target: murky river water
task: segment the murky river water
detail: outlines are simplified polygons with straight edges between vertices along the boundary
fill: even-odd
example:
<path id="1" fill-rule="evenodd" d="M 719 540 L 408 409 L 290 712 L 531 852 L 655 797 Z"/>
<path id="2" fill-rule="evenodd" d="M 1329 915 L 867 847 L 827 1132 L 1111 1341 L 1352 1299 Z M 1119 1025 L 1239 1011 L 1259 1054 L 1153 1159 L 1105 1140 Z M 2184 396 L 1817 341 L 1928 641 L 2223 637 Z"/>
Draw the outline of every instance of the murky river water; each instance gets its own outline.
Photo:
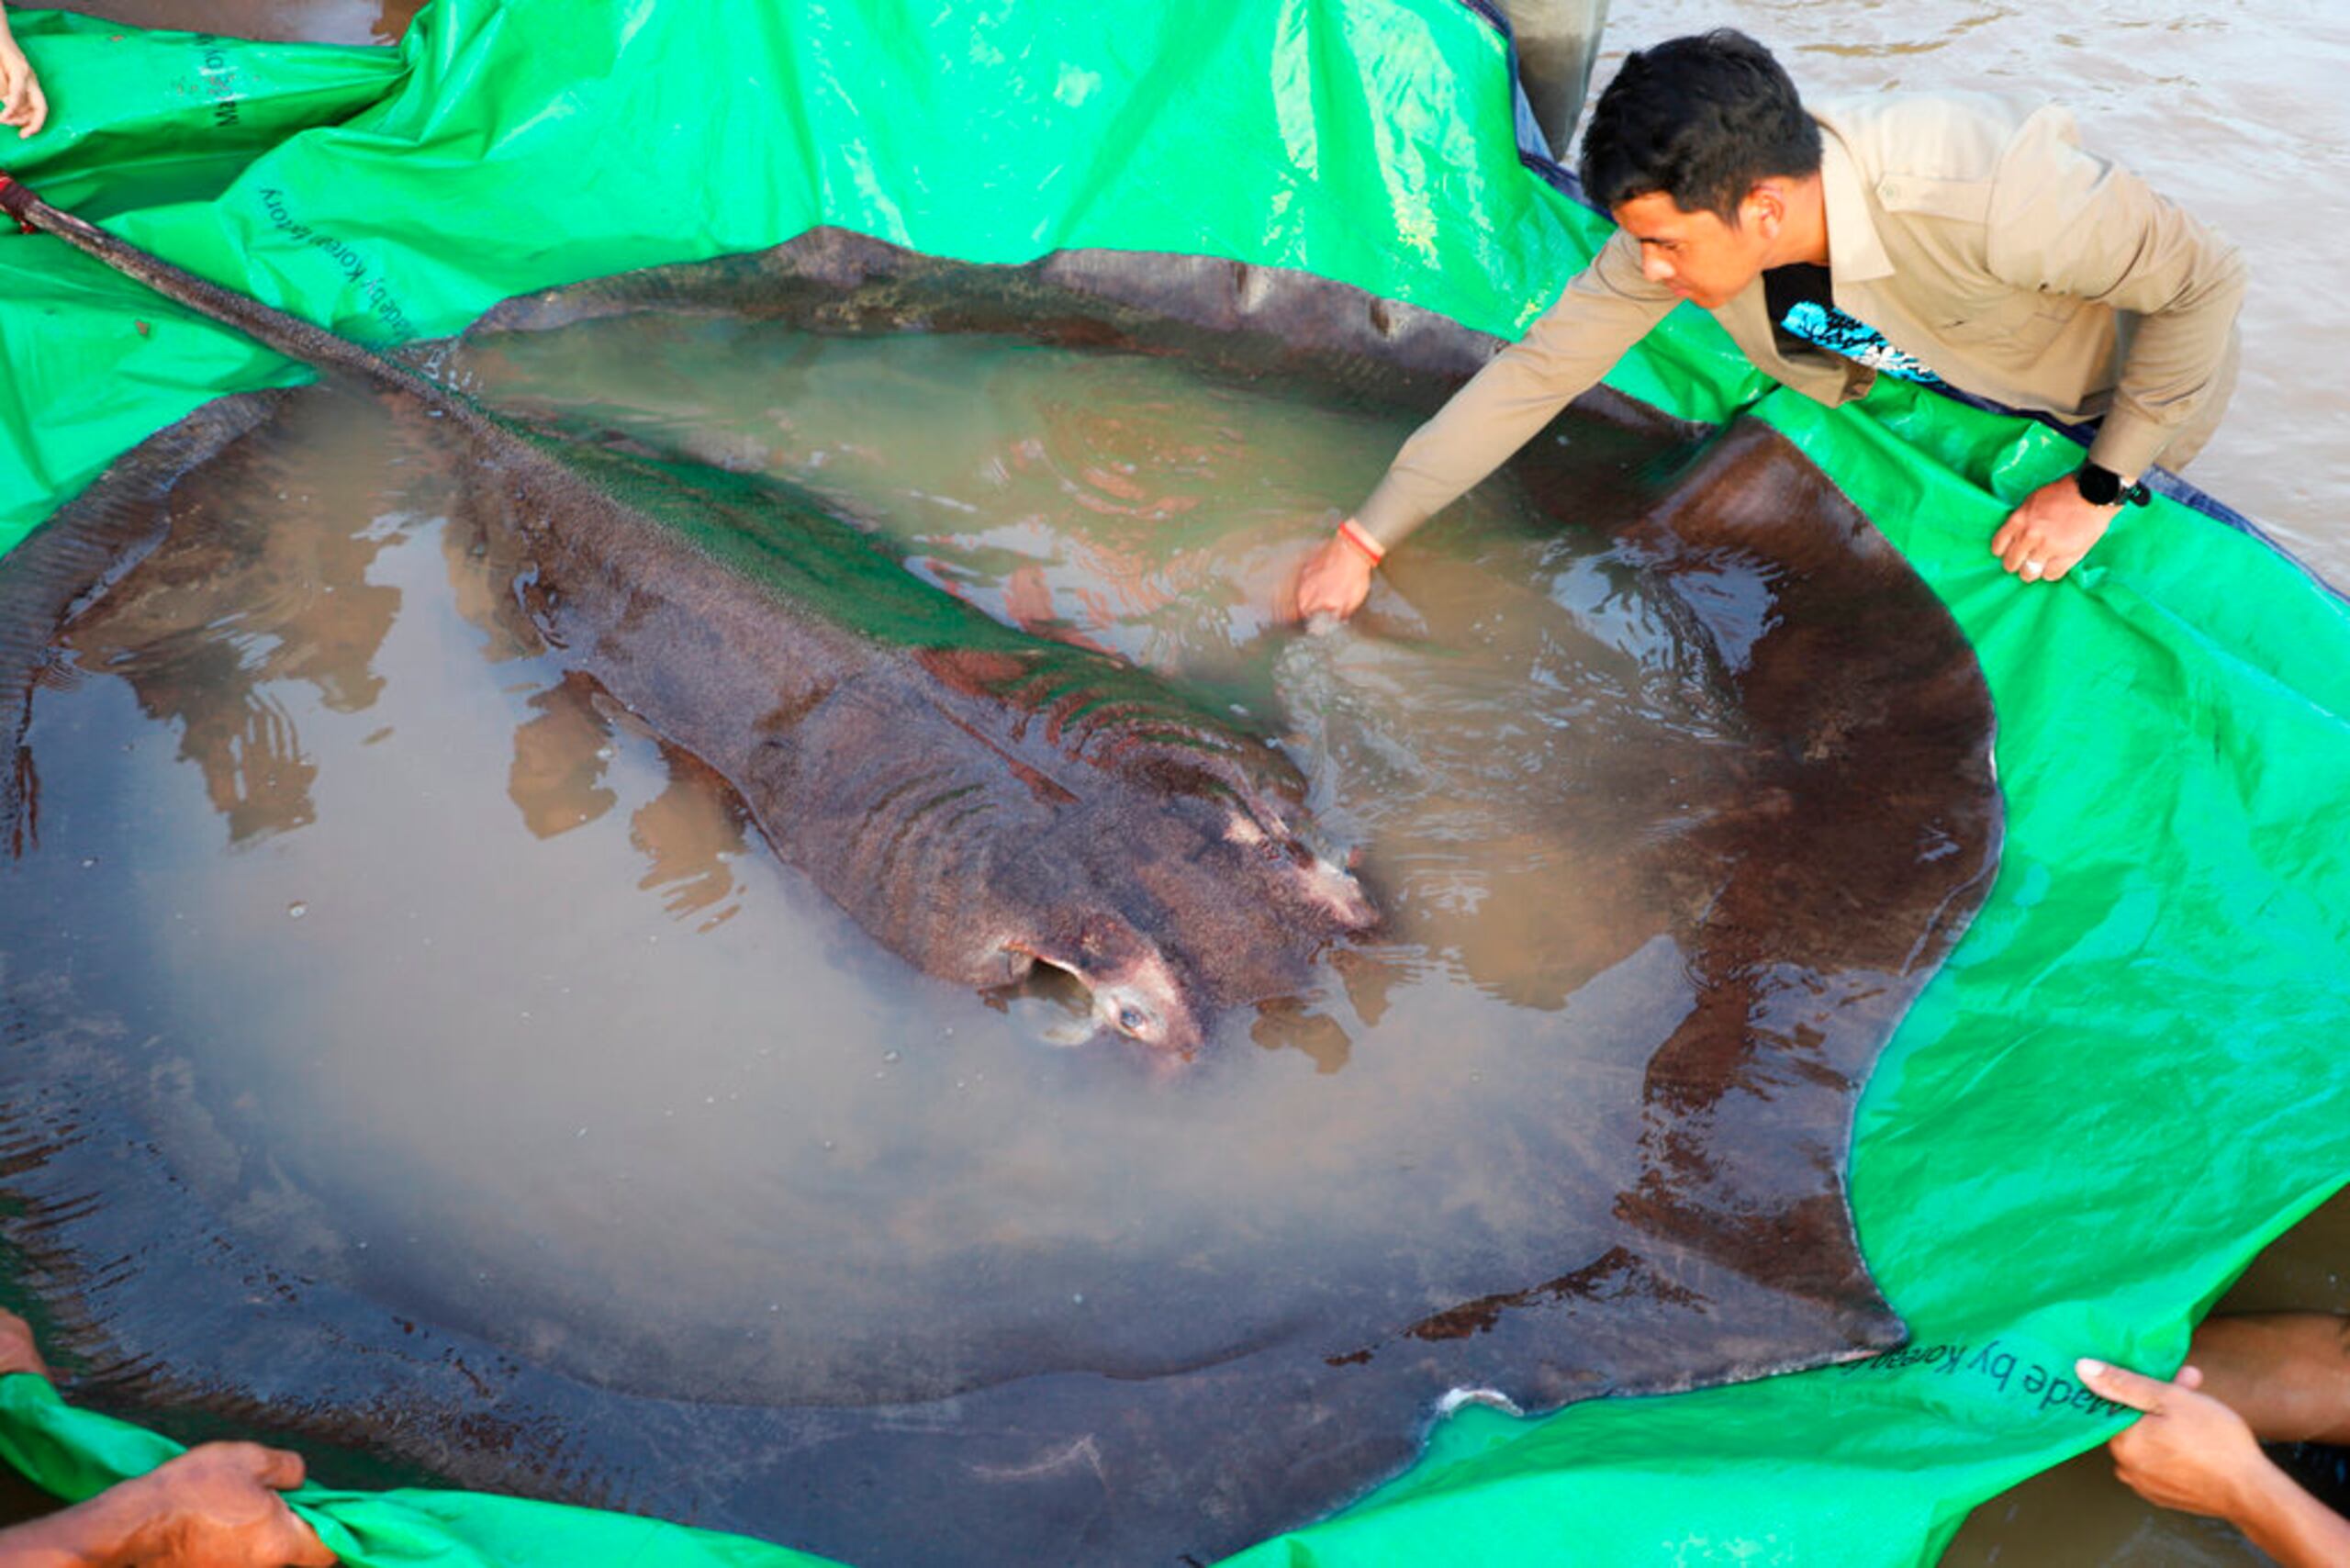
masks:
<path id="1" fill-rule="evenodd" d="M 1550 1277 L 1604 1244 L 1561 1228 L 1531 1159 L 1632 1166 L 1642 1062 L 1688 1004 L 1669 887 L 1642 880 L 1637 847 L 1675 831 L 1672 793 L 1720 798 L 1743 737 L 1684 667 L 1673 624 L 1595 534 L 1561 544 L 1498 499 L 1463 521 L 1463 552 L 1429 562 L 1414 639 L 1264 640 L 1261 593 L 1296 554 L 1293 519 L 1326 475 L 1371 465 L 1405 425 L 1220 392 L 1163 361 L 1068 353 L 989 340 L 830 340 L 719 324 L 624 321 L 573 329 L 468 362 L 505 407 L 554 386 L 576 420 L 756 460 L 903 532 L 936 579 L 992 610 L 1207 682 L 1240 707 L 1319 715 L 1294 741 L 1337 830 L 1378 840 L 1390 935 L 1274 1016 L 1233 1021 L 1212 1060 L 1170 1087 L 1049 990 L 994 1001 L 912 974 L 745 835 L 728 794 L 593 690 L 501 639 L 486 582 L 445 523 L 452 476 L 364 400 L 319 396 L 178 490 L 182 531 L 69 636 L 81 682 L 36 700 L 40 844 L 7 874 L 16 908 L 57 912 L 39 933 L 14 929 L 16 974 L 63 973 L 121 1014 L 167 1161 L 278 1262 L 604 1385 L 683 1397 L 850 1403 L 935 1397 L 1033 1366 L 1045 1317 L 1069 1364 L 1140 1375 L 1220 1352 L 1413 1257 L 1360 1329 Z M 1560 1050 L 1579 1023 L 1624 1034 L 1622 1051 Z"/>
<path id="2" fill-rule="evenodd" d="M 1017 1224 L 1109 1238 L 1133 1173 L 1094 1168 L 1107 1208 L 1080 1217 L 1051 1175 L 1070 1128 L 1002 1119 L 1041 1075 L 1082 1080 L 1090 1108 L 1156 1159 L 1185 1159 L 1180 1134 L 1149 1128 L 1125 1087 L 1041 1045 L 1064 1023 L 1051 996 L 1022 998 L 1002 1014 L 905 998 L 845 926 L 747 846 L 717 792 L 621 719 L 513 660 L 484 683 L 481 660 L 506 655 L 464 611 L 464 568 L 436 546 L 432 464 L 379 431 L 337 428 L 275 477 L 356 527 L 273 545 L 297 556 L 249 565 L 269 629 L 186 604 L 187 655 L 225 662 L 242 696 L 162 712 L 137 684 L 90 681 L 50 782 L 50 874 L 100 883 L 122 868 L 102 816 L 176 821 L 186 847 L 162 854 L 142 834 L 137 879 L 110 896 L 136 940 L 168 957 L 175 1004 L 206 1010 L 229 1054 L 200 1076 L 225 1083 L 264 998 L 279 1039 L 297 1041 L 350 1010 L 385 1021 L 379 1048 L 204 1096 L 187 1061 L 154 1063 L 159 1093 L 206 1110 L 180 1129 L 190 1149 L 269 1129 L 281 1152 L 234 1191 L 230 1208 L 306 1258 L 457 1316 L 507 1310 L 484 1263 L 563 1230 L 591 1260 L 523 1317 L 536 1350 L 624 1379 L 691 1380 L 670 1351 L 713 1350 L 731 1375 L 761 1363 L 712 1325 L 765 1313 L 772 1278 L 722 1279 L 754 1203 L 722 1204 L 710 1231 L 661 1239 L 654 1263 L 610 1240 L 708 1196 L 663 1172 L 754 1148 L 809 1177 L 887 1184 L 936 1165 L 938 1142 L 994 1116 L 1019 1130 L 980 1159 L 1029 1205 Z M 2158 17 L 2116 3 L 2061 17 L 2017 5 L 1808 0 L 1618 5 L 1609 41 L 1622 47 L 1728 21 L 1771 41 L 1813 93 L 1956 85 L 2048 91 L 2077 107 L 2089 143 L 2111 150 L 2242 244 L 2253 264 L 2244 375 L 2228 424 L 2189 476 L 2255 518 L 2337 582 L 2350 579 L 2338 498 L 2350 492 L 2350 452 L 2331 432 L 2350 401 L 2350 301 L 2313 284 L 2350 216 L 2350 121 L 2332 86 L 2350 57 L 2350 26 L 2246 4 Z M 935 553 L 934 574 L 1013 616 L 1246 687 L 1275 677 L 1225 656 L 1248 630 L 1247 593 L 1163 563 L 1123 560 L 1080 513 L 1111 518 L 1183 498 L 1060 454 L 1025 474 L 1016 442 L 1002 449 L 1004 481 L 1086 498 L 1051 521 L 1012 521 L 978 550 Z M 2224 1534 L 2135 1506 L 2091 1455 L 1980 1509 L 1947 1561 L 2031 1564 L 2258 1561 Z M 1392 1002 L 1386 988 L 1320 998 L 1321 1018 L 1270 1030 L 1247 1092 L 1218 1097 L 1214 1113 L 1266 1118 L 1218 1199 L 1248 1206 L 1297 1146 L 1278 1086 L 1359 1084 L 1346 1114 L 1427 1194 L 1428 1146 L 1358 1055 L 1348 1025 Z M 520 906 L 453 892 L 410 851 L 445 834 L 444 803 L 462 789 L 498 801 L 466 848 L 485 887 L 629 880 L 642 895 L 599 907 L 565 898 L 558 937 L 520 973 L 479 976 L 458 1020 L 419 1017 L 416 974 L 477 968 L 485 932 L 515 924 Z M 2343 1305 L 2338 1202 L 2238 1294 L 2243 1305 Z M 809 958 L 789 1006 L 831 1044 L 782 1095 L 755 1042 L 774 1028 L 766 931 L 782 928 Z M 1477 965 L 1457 935 L 1449 1004 L 1472 1010 L 1447 1049 L 1511 1050 L 1509 995 L 1536 981 Z M 854 430 L 722 431 L 716 457 L 809 471 L 822 459 L 857 495 Z M 375 977 L 314 977 L 308 954 L 357 918 L 382 922 Z M 482 1041 L 588 1040 L 575 1083 L 517 1081 L 527 1053 L 478 1049 Z M 310 6 L 285 25 L 360 40 L 396 29 L 405 6 Z M 869 508 L 932 537 L 955 492 L 928 479 Z M 886 1223 L 912 1237 L 956 1237 L 973 1223 L 901 1190 Z M 1439 865 L 1422 885 L 1427 919 L 1473 914 L 1494 889 L 1447 885 Z M 722 1292 L 729 1310 L 698 1327 L 664 1304 L 677 1277 Z M 711 1002 L 690 1027 L 628 1002 L 680 986 Z M 502 1182 L 522 1196 L 520 1217 L 485 1223 L 473 1192 Z M 622 946 L 636 957 L 584 985 L 566 959 Z M 846 1131 L 873 1105 L 909 1118 L 903 1140 Z M 338 491 L 349 458 L 397 482 L 369 496 Z M 871 1049 L 880 1019 L 932 1048 Z M 1072 1327 L 1102 1273 L 1067 1279 Z M 199 880 L 226 876 L 205 919 L 187 921 Z M 1491 1176 L 1452 1171 L 1453 1193 L 1491 1200 Z M 1499 1092 L 1470 1112 L 1539 1117 Z M 420 1143 L 386 1150 L 372 1128 L 404 1125 Z M 886 398 L 894 366 L 848 365 Z M 532 1168 L 565 1170 L 564 1192 L 532 1191 Z M 578 1343 L 581 1319 L 620 1335 L 601 1350 Z M 845 1266 L 834 1284 L 845 1305 L 867 1285 Z M 1266 497 L 1266 515 L 1330 496 Z M 660 422 L 679 410 L 656 399 L 631 415 Z M 1598 667 L 1639 655 L 1600 640 Z M 355 1207 L 323 1218 L 319 1190 Z M 1485 1070 L 1455 1055 L 1456 1080 Z"/>
<path id="3" fill-rule="evenodd" d="M 637 317 L 487 342 L 443 366 L 501 408 L 800 484 L 897 541 L 917 574 L 1004 621 L 1113 650 L 1274 731 L 1304 772 L 1325 831 L 1361 845 L 1387 921 L 1276 1007 L 1234 1013 L 1189 1072 L 1150 1073 L 1050 984 L 991 996 L 914 974 L 748 835 L 731 795 L 496 612 L 513 588 L 467 547 L 465 480 L 430 425 L 393 421 L 374 402 L 315 391 L 173 488 L 172 536 L 66 633 L 67 670 L 32 702 L 35 845 L 0 871 L 17 1134 L 43 1159 L 21 1182 L 85 1323 L 98 1384 L 132 1409 L 284 1405 L 273 1385 L 331 1412 L 341 1348 L 413 1323 L 571 1390 L 715 1408 L 911 1406 L 1050 1374 L 1164 1381 L 1265 1350 L 1315 1363 L 1472 1304 L 1619 1267 L 1662 1047 L 1695 1012 L 1711 956 L 1691 935 L 1741 857 L 1694 849 L 1796 745 L 1742 711 L 1729 666 L 1769 662 L 1777 567 L 1716 552 L 1678 580 L 1610 538 L 1679 474 L 1683 445 L 1595 424 L 1569 435 L 1584 527 L 1561 531 L 1505 478 L 1392 576 L 1354 631 L 1306 638 L 1271 625 L 1270 594 L 1311 541 L 1296 525 L 1340 475 L 1375 470 L 1410 417 L 1244 389 L 1167 358 L 1067 351 L 991 337 L 845 339 L 722 319 Z M 1723 1376 L 1720 1361 L 1816 1364 L 1851 1341 L 1776 1330 L 1728 1282 L 1696 1298 L 1626 1291 L 1633 1357 L 1556 1362 L 1576 1392 Z M 1811 1084 L 1843 1085 L 1846 1059 L 1815 1035 L 1725 1101 L 1715 1157 L 1834 1203 L 1833 1150 L 1786 1121 Z M 108 1265 L 112 1237 L 193 1224 L 241 1278 L 278 1278 L 304 1337 L 258 1357 L 250 1326 L 210 1344 L 180 1307 L 207 1294 L 173 1264 Z M 1801 797 L 1778 788 L 1769 844 L 1813 843 Z M 92 1174 L 74 1153 L 100 1127 L 142 1173 Z M 788 1521 L 733 1497 L 707 1521 L 772 1529 Z M 1863 1018 L 1892 979 L 1871 968 L 1849 981 Z M 593 1470 L 610 1419 L 564 1439 Z M 1429 1398 L 1388 1376 L 1387 1421 Z M 1807 994 L 1844 994 L 1844 973 L 1806 971 Z"/>

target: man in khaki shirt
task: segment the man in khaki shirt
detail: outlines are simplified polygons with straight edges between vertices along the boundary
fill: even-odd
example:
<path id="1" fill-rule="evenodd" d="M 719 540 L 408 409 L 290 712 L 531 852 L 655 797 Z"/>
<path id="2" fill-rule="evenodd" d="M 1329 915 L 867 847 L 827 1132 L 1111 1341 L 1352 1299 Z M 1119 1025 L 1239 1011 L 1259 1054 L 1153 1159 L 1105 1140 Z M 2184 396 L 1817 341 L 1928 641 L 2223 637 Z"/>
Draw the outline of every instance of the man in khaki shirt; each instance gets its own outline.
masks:
<path id="1" fill-rule="evenodd" d="M 1684 298 L 1711 312 L 1761 370 L 1831 407 L 1863 394 L 1888 372 L 2100 425 L 2083 468 L 2029 496 L 1990 541 L 2006 568 L 2026 581 L 2058 579 L 2090 550 L 2150 465 L 2181 466 L 2209 438 L 2232 389 L 2244 266 L 2233 248 L 2119 167 L 2082 150 L 2065 110 L 1981 95 L 1884 95 L 1805 109 L 1777 62 L 1756 41 L 1727 28 L 1632 54 L 1596 106 L 1580 157 L 1583 187 L 1620 228 L 1554 305 L 1406 442 L 1370 499 L 1306 562 L 1296 585 L 1298 613 L 1349 615 L 1364 599 L 1375 563 L 1434 512 L 1493 471 Z"/>

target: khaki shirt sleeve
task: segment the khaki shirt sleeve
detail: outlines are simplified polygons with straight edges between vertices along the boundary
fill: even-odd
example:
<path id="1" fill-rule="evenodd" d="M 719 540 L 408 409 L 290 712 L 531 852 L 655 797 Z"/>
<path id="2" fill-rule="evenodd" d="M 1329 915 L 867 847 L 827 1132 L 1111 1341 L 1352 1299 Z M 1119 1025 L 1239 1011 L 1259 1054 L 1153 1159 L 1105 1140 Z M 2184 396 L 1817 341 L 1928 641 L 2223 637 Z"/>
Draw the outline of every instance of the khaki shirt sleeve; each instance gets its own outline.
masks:
<path id="1" fill-rule="evenodd" d="M 1518 341 L 1494 357 L 1403 444 L 1383 478 L 1355 515 L 1357 523 L 1384 548 L 1392 548 L 1438 510 L 1486 476 L 1545 426 L 1565 404 L 1597 383 L 1627 351 L 1672 308 L 1678 297 L 1643 275 L 1637 242 L 1619 230 Z"/>
<path id="2" fill-rule="evenodd" d="M 2034 115 L 2003 157 L 1991 200 L 1988 260 L 1991 272 L 2011 286 L 2098 302 L 2137 315 L 2109 410 L 2090 449 L 2090 461 L 2127 477 L 2143 474 L 2177 433 L 2230 390 L 2224 368 L 2246 281 L 2246 267 L 2233 246 L 2153 191 L 2132 173 L 2081 150 L 2071 115 L 2052 106 Z"/>

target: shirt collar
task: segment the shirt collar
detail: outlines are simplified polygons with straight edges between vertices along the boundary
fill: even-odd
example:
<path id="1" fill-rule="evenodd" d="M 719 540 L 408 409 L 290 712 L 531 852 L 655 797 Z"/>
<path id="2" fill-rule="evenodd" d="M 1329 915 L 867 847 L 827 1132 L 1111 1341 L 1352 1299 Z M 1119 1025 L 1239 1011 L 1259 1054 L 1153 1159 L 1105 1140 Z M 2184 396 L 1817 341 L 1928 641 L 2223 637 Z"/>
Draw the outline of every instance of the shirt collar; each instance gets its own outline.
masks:
<path id="1" fill-rule="evenodd" d="M 1830 272 L 1834 284 L 1872 280 L 1890 275 L 1895 270 L 1869 215 L 1869 201 L 1859 173 L 1840 135 L 1832 126 L 1821 120 L 1822 144 L 1821 181 L 1830 251 Z"/>

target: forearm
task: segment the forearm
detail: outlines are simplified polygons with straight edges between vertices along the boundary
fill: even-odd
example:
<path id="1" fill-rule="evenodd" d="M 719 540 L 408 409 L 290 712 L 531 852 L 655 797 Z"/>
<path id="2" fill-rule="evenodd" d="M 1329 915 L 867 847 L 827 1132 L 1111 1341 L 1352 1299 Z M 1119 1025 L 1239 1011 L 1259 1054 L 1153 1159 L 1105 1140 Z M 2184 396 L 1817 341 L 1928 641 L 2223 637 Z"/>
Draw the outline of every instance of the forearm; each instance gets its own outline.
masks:
<path id="1" fill-rule="evenodd" d="M 0 1531 L 0 1568 L 116 1568 L 137 1562 L 143 1518 L 134 1518 L 116 1493 L 107 1493 L 38 1519 Z"/>
<path id="2" fill-rule="evenodd" d="M 2203 1391 L 2237 1411 L 2262 1441 L 2350 1444 L 2350 1319 L 2325 1313 L 2293 1312 L 2219 1316 L 2207 1319 L 2196 1331 L 2188 1359 L 2203 1373 Z"/>
<path id="3" fill-rule="evenodd" d="M 2350 1521 L 2336 1514 L 2271 1464 L 2238 1510 L 2228 1516 L 2250 1541 L 2286 1568 L 2340 1568 L 2350 1562 Z"/>
<path id="4" fill-rule="evenodd" d="M 1437 511 L 1484 478 L 1542 429 L 1570 400 L 1598 383 L 1618 358 L 1672 308 L 1673 297 L 1642 278 L 1636 247 L 1619 233 L 1516 342 L 1491 361 L 1407 440 L 1355 520 L 1381 549 L 1391 549 Z"/>
<path id="5" fill-rule="evenodd" d="M 2111 404 L 2090 454 L 2093 462 L 2126 477 L 2139 476 L 2189 425 L 2208 429 L 2228 390 L 2236 318 L 2246 288 L 2246 268 L 2237 250 L 2125 168 L 2081 151 L 2071 116 L 2049 107 L 2028 119 L 2005 155 L 1988 216 L 1986 265 L 1995 278 L 2019 290 L 2073 297 L 2131 317 L 2127 353 L 2116 368 Z"/>
<path id="6" fill-rule="evenodd" d="M 2223 402 L 2232 390 L 2235 325 L 2247 284 L 2242 258 L 2227 248 L 2164 308 L 2140 316 L 2109 410 L 2091 446 L 2089 460 L 2127 477 L 2141 476 L 2160 459 L 2174 437 L 2188 425 L 2217 420 L 2214 400 Z"/>
<path id="7" fill-rule="evenodd" d="M 1493 473 L 1588 385 L 1571 374 L 1561 384 L 1546 356 L 1520 353 L 1521 344 L 1496 357 L 1405 442 L 1377 487 L 1354 517 L 1382 550 L 1393 547 L 1442 508 Z"/>

